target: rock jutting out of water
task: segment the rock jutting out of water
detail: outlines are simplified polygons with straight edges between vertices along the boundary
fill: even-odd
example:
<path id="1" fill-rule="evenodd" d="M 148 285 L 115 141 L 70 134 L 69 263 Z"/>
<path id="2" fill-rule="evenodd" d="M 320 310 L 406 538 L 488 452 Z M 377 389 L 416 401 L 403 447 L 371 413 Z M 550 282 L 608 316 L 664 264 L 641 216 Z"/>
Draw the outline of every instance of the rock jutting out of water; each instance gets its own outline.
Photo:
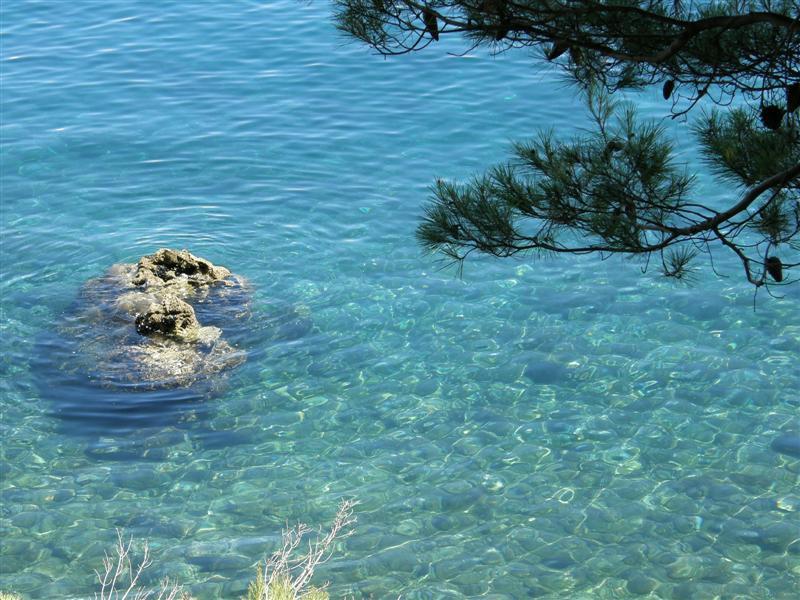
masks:
<path id="1" fill-rule="evenodd" d="M 142 257 L 139 261 L 132 279 L 133 285 L 151 287 L 149 286 L 161 287 L 175 284 L 179 285 L 186 284 L 195 286 L 208 285 L 225 280 L 232 275 L 226 268 L 217 266 L 204 259 L 194 256 L 186 250 L 178 251 L 167 249 L 160 249 L 155 254 Z"/>
<path id="2" fill-rule="evenodd" d="M 85 359 L 93 378 L 105 384 L 152 388 L 184 386 L 244 362 L 245 355 L 230 344 L 219 327 L 204 323 L 205 318 L 222 325 L 244 318 L 248 314 L 249 294 L 245 281 L 229 271 L 187 251 L 162 248 L 132 264 L 115 264 L 102 276 L 88 281 L 82 290 L 80 308 L 61 330 L 78 341 L 79 356 Z"/>
<path id="3" fill-rule="evenodd" d="M 192 339 L 200 328 L 193 307 L 176 296 L 170 294 L 164 296 L 160 303 L 151 303 L 143 313 L 137 314 L 135 321 L 136 331 L 142 335 L 158 334 L 179 339 Z"/>

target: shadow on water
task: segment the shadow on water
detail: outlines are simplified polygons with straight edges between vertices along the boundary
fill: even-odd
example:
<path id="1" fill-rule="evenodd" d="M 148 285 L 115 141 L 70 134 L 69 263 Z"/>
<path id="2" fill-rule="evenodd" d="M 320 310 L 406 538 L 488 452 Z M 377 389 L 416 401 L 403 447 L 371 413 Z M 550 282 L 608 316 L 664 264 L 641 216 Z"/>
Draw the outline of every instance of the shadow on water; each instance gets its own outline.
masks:
<path id="1" fill-rule="evenodd" d="M 82 292 L 76 300 L 37 341 L 32 362 L 41 396 L 48 408 L 49 415 L 58 420 L 58 433 L 82 439 L 89 457 L 102 460 L 161 460 L 168 456 L 170 449 L 180 445 L 221 447 L 239 444 L 235 430 L 222 432 L 210 425 L 218 411 L 218 400 L 240 383 L 241 366 L 197 378 L 187 385 L 163 382 L 142 381 L 130 376 L 125 354 L 119 352 L 119 346 L 134 343 L 137 335 L 132 327 L 131 318 L 116 313 L 110 319 L 107 307 L 99 306 Z M 216 298 L 210 296 L 192 305 L 201 324 L 221 328 L 228 343 L 249 360 L 257 359 L 268 346 L 304 344 L 304 339 L 312 333 L 312 322 L 287 303 L 270 303 L 255 314 L 248 308 L 245 315 L 241 310 L 244 299 L 230 296 Z"/>
<path id="2" fill-rule="evenodd" d="M 163 456 L 164 444 L 175 445 L 193 438 L 214 415 L 214 399 L 222 395 L 228 388 L 228 373 L 219 373 L 212 377 L 199 379 L 189 386 L 156 386 L 128 381 L 109 381 L 107 374 L 88 367 L 78 354 L 83 351 L 78 340 L 70 338 L 59 332 L 51 332 L 41 337 L 37 343 L 33 366 L 38 374 L 37 381 L 49 415 L 58 421 L 58 433 L 83 439 L 87 454 L 93 458 L 118 460 L 159 459 Z"/>

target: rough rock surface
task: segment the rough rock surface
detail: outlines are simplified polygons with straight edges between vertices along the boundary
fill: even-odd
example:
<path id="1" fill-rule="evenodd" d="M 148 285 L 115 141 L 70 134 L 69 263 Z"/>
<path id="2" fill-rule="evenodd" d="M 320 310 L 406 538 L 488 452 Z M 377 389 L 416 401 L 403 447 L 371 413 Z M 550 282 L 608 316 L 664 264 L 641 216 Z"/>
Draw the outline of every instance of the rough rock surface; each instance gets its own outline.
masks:
<path id="1" fill-rule="evenodd" d="M 242 329 L 249 314 L 249 289 L 245 281 L 225 268 L 193 255 L 189 251 L 163 248 L 133 264 L 115 264 L 105 275 L 87 282 L 81 293 L 81 309 L 62 327 L 62 331 L 77 341 L 79 359 L 93 378 L 104 384 L 151 388 L 186 386 L 244 362 L 245 354 L 225 339 L 230 330 Z M 204 319 L 209 319 L 214 325 L 203 325 Z"/>
<path id="2" fill-rule="evenodd" d="M 178 251 L 164 248 L 151 255 L 142 257 L 139 261 L 132 279 L 134 285 L 147 287 L 167 285 L 183 277 L 188 285 L 197 286 L 207 285 L 222 281 L 231 276 L 230 271 L 223 267 L 215 266 L 207 260 L 194 256 L 186 250 Z"/>
<path id="3" fill-rule="evenodd" d="M 150 335 L 156 333 L 179 339 L 188 340 L 195 338 L 200 327 L 193 308 L 186 302 L 171 294 L 167 294 L 158 302 L 153 303 L 143 312 L 137 315 L 135 319 L 136 331 L 142 335 Z"/>

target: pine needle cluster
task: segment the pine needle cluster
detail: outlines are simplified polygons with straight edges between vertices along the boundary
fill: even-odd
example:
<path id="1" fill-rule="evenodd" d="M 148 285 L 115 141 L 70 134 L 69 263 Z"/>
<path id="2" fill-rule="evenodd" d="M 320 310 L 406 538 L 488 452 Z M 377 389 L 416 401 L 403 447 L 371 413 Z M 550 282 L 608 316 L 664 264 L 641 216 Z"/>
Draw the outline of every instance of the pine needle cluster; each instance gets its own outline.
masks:
<path id="1" fill-rule="evenodd" d="M 664 275 L 685 281 L 692 274 L 694 257 L 722 246 L 739 257 L 746 279 L 755 286 L 788 282 L 791 269 L 800 265 L 795 238 L 800 226 L 800 5 L 796 0 L 723 0 L 689 4 L 674 0 L 389 0 L 333 0 L 337 25 L 387 57 L 421 50 L 448 36 L 461 36 L 469 45 L 466 52 L 483 45 L 498 53 L 518 48 L 538 48 L 542 59 L 558 64 L 585 97 L 595 124 L 593 132 L 566 141 L 551 130 L 514 146 L 512 159 L 465 183 L 437 180 L 417 234 L 423 247 L 459 264 L 474 251 L 504 258 L 524 252 L 620 254 L 642 257 L 647 265 L 656 255 Z M 617 91 L 658 86 L 673 118 L 698 115 L 691 127 L 708 166 L 731 190 L 729 205 L 717 206 L 699 197 L 689 165 L 679 165 L 663 126 L 638 120 L 633 106 L 613 102 Z"/>

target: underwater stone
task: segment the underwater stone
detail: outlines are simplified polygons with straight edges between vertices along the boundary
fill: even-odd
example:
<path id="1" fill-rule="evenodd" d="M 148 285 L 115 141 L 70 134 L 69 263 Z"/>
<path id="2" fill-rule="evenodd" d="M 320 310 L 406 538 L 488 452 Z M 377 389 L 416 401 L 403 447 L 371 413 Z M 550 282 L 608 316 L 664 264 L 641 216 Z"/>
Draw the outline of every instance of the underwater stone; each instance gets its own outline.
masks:
<path id="1" fill-rule="evenodd" d="M 800 538 L 800 526 L 788 523 L 780 522 L 769 526 L 759 531 L 759 536 L 755 543 L 763 550 L 784 553 L 791 544 Z"/>
<path id="2" fill-rule="evenodd" d="M 438 382 L 435 379 L 431 378 L 426 380 L 421 381 L 415 386 L 414 393 L 419 396 L 428 396 L 434 394 L 437 390 L 439 386 Z"/>
<path id="3" fill-rule="evenodd" d="M 697 577 L 701 572 L 699 559 L 693 557 L 681 556 L 678 560 L 667 568 L 666 572 L 668 577 L 673 580 L 691 580 Z"/>
<path id="4" fill-rule="evenodd" d="M 576 563 L 571 557 L 563 555 L 546 558 L 547 559 L 542 560 L 542 564 L 550 569 L 559 570 L 564 570 L 573 567 Z"/>
<path id="5" fill-rule="evenodd" d="M 117 488 L 125 488 L 139 491 L 155 489 L 167 482 L 166 475 L 149 466 L 141 466 L 136 468 L 115 470 L 111 476 L 111 480 Z"/>
<path id="6" fill-rule="evenodd" d="M 22 529 L 32 529 L 38 522 L 41 516 L 38 511 L 25 511 L 17 514 L 10 520 L 11 524 Z"/>
<path id="7" fill-rule="evenodd" d="M 42 550 L 34 543 L 26 540 L 14 539 L 8 540 L 0 540 L 0 554 L 3 558 L 0 562 L 0 574 L 12 574 L 24 570 L 25 567 L 37 561 L 41 554 Z"/>
<path id="8" fill-rule="evenodd" d="M 545 428 L 548 433 L 562 433 L 571 432 L 573 428 L 571 424 L 565 421 L 550 420 L 545 423 Z"/>
<path id="9" fill-rule="evenodd" d="M 797 539 L 789 544 L 787 548 L 787 553 L 791 555 L 800 556 L 800 539 Z"/>
<path id="10" fill-rule="evenodd" d="M 800 433 L 794 432 L 789 432 L 779 436 L 773 440 L 770 446 L 772 450 L 778 453 L 800 458 Z"/>
<path id="11" fill-rule="evenodd" d="M 281 325 L 274 334 L 274 339 L 285 341 L 294 341 L 304 337 L 313 329 L 313 322 L 307 317 L 298 316 L 298 317 Z"/>
<path id="12" fill-rule="evenodd" d="M 238 327 L 235 323 L 249 315 L 250 291 L 244 280 L 229 271 L 187 251 L 163 248 L 150 255 L 143 256 L 134 264 L 114 264 L 103 276 L 87 281 L 82 290 L 77 310 L 61 328 L 61 332 L 76 341 L 76 361 L 102 385 L 156 389 L 171 387 L 187 387 L 200 380 L 243 363 L 246 356 L 226 341 L 224 331 L 216 326 L 203 326 L 202 320 L 212 319 L 215 325 Z"/>
<path id="13" fill-rule="evenodd" d="M 528 363 L 524 368 L 523 375 L 536 384 L 553 384 L 566 380 L 568 375 L 567 370 L 563 365 L 548 361 L 541 361 L 535 360 Z"/>
<path id="14" fill-rule="evenodd" d="M 452 494 L 445 492 L 440 492 L 439 496 L 439 500 L 441 504 L 441 509 L 446 511 L 465 510 L 478 501 L 482 494 L 480 489 L 474 488 L 464 492 L 456 494 Z"/>
<path id="15" fill-rule="evenodd" d="M 222 594 L 218 597 L 229 598 L 235 598 L 246 597 L 245 595 L 247 591 L 249 583 L 247 580 L 233 578 L 232 580 L 227 581 L 222 584 Z"/>
<path id="16" fill-rule="evenodd" d="M 648 595 L 656 586 L 656 581 L 638 573 L 630 576 L 628 579 L 626 587 L 631 594 L 638 595 Z"/>
<path id="17" fill-rule="evenodd" d="M 469 563 L 463 558 L 459 556 L 454 558 L 447 558 L 436 561 L 433 565 L 434 572 L 437 578 L 447 580 L 451 580 L 459 578 L 464 572 Z"/>
<path id="18" fill-rule="evenodd" d="M 690 600 L 697 597 L 695 594 L 695 585 L 691 583 L 683 583 L 677 585 L 673 587 L 672 592 L 672 598 L 676 600 Z"/>
<path id="19" fill-rule="evenodd" d="M 136 292 L 128 292 L 123 294 L 117 299 L 116 304 L 117 309 L 134 317 L 139 314 L 146 312 L 152 304 L 157 302 L 156 295 L 147 293 L 135 291 Z"/>
<path id="20" fill-rule="evenodd" d="M 51 579 L 45 575 L 40 573 L 24 572 L 18 572 L 22 570 L 17 570 L 18 574 L 4 579 L 3 584 L 4 589 L 11 589 L 20 594 L 24 594 L 24 597 L 38 598 L 53 597 L 48 595 L 42 595 L 40 592 L 50 583 Z M 7 557 L 3 557 L 4 562 Z"/>
<path id="21" fill-rule="evenodd" d="M 438 531 L 452 531 L 468 529 L 473 523 L 471 519 L 463 512 L 458 512 L 456 513 L 442 514 L 434 515 L 431 520 L 431 526 Z"/>
<path id="22" fill-rule="evenodd" d="M 387 571 L 393 572 L 408 573 L 412 573 L 419 561 L 419 557 L 406 547 L 394 547 L 381 552 L 376 556 L 377 560 L 372 566 L 379 566 L 378 574 Z"/>
<path id="23" fill-rule="evenodd" d="M 206 555 L 192 556 L 187 558 L 188 562 L 195 565 L 202 571 L 218 574 L 230 573 L 247 569 L 252 565 L 252 560 L 244 556 L 228 554 L 224 555 L 218 555 Z"/>

